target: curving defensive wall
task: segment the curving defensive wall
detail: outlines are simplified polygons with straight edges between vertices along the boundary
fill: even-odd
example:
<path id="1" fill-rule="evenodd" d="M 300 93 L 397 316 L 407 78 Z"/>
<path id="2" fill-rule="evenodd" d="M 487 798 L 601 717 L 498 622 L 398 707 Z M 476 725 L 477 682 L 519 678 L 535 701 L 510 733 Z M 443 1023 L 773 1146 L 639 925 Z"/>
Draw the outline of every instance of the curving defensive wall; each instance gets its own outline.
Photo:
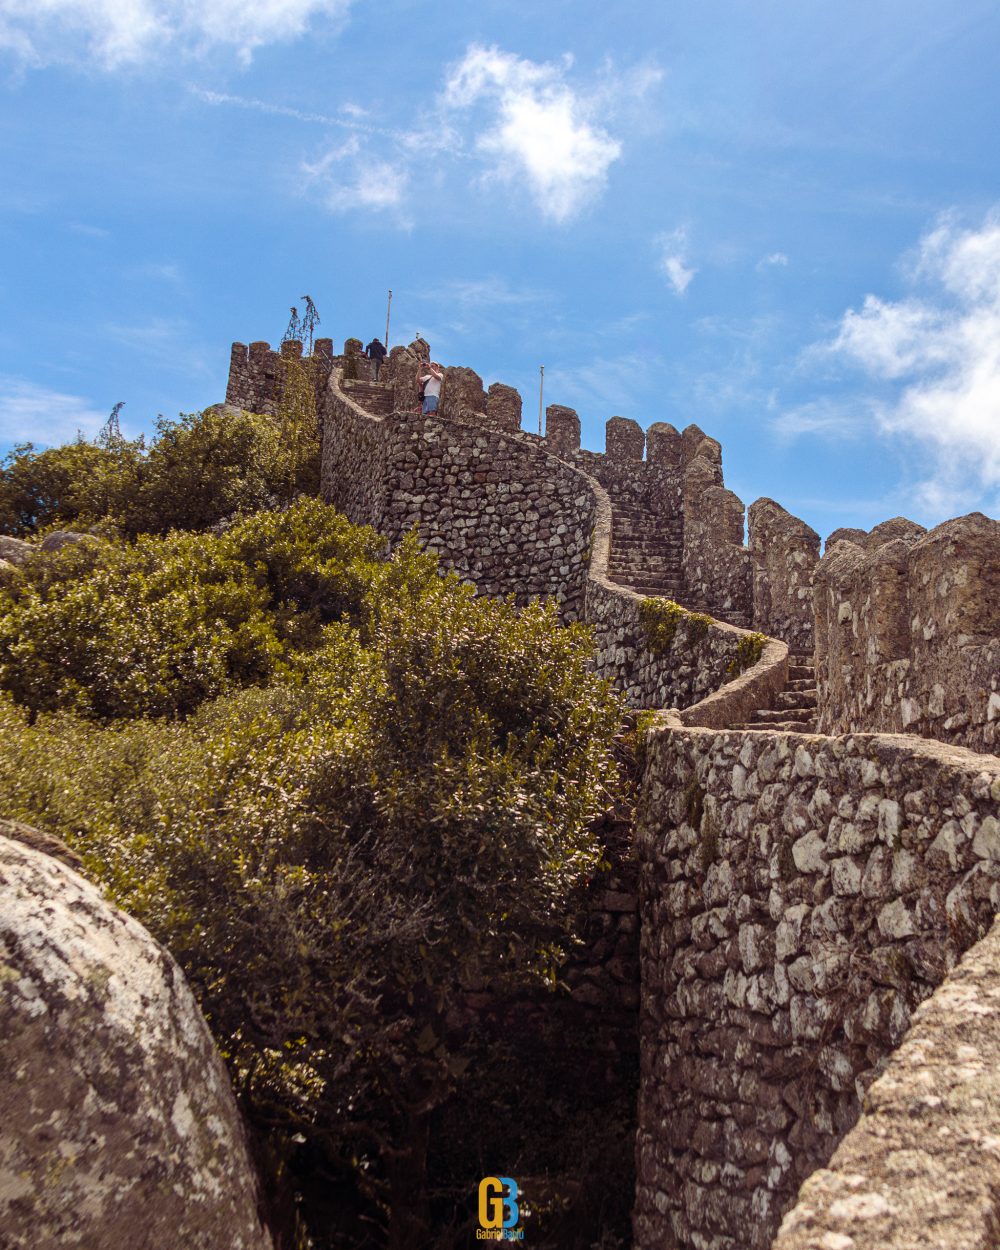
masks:
<path id="1" fill-rule="evenodd" d="M 656 709 L 636 830 L 641 943 L 640 1086 L 635 1241 L 638 1250 L 902 1250 L 994 1247 L 1000 1236 L 1000 1103 L 995 1075 L 1000 1046 L 1000 986 L 993 919 L 1000 904 L 1000 763 L 995 754 L 1000 716 L 1000 525 L 976 513 L 926 533 L 900 517 L 872 531 L 838 530 L 820 561 L 818 535 L 770 499 L 751 505 L 745 546 L 742 503 L 723 486 L 720 446 L 697 429 L 611 419 L 604 454 L 581 450 L 577 414 L 553 404 L 545 439 L 521 431 L 517 392 L 495 383 L 487 393 L 472 370 L 447 370 L 440 416 L 407 412 L 420 343 L 394 349 L 378 384 L 350 350 L 336 358 L 324 342 L 317 388 L 323 427 L 322 494 L 355 521 L 371 524 L 393 541 L 414 526 L 443 563 L 485 593 L 556 599 L 565 620 L 584 620 L 594 629 L 598 667 L 639 707 Z M 742 726 L 779 705 L 789 679 L 789 651 L 816 657 L 818 734 Z M 250 408 L 280 400 L 278 354 L 259 344 L 234 348 L 228 400 Z M 769 636 L 747 651 L 748 625 Z"/>

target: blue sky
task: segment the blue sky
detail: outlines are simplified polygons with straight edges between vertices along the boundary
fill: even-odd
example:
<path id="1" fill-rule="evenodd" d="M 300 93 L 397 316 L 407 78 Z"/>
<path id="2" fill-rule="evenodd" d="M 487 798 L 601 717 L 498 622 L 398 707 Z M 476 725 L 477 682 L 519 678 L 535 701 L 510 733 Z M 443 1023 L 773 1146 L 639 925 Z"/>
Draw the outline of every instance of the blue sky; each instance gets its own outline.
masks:
<path id="1" fill-rule="evenodd" d="M 723 443 L 727 483 L 747 501 L 771 495 L 825 534 L 842 525 L 870 526 L 900 512 L 928 525 L 977 507 L 995 516 L 1000 508 L 1000 57 L 1000 5 L 992 2 L 745 0 L 528 4 L 326 0 L 0 0 L 0 447 L 29 438 L 40 445 L 95 431 L 118 399 L 126 430 L 148 430 L 157 414 L 197 410 L 223 397 L 231 340 L 280 339 L 290 306 L 308 291 L 333 339 L 382 333 L 387 289 L 393 288 L 393 343 L 424 333 L 437 358 L 519 386 L 529 429 L 537 419 L 538 365 L 546 366 L 546 399 L 579 409 L 587 447 L 603 448 L 603 422 L 612 415 L 699 425 Z"/>

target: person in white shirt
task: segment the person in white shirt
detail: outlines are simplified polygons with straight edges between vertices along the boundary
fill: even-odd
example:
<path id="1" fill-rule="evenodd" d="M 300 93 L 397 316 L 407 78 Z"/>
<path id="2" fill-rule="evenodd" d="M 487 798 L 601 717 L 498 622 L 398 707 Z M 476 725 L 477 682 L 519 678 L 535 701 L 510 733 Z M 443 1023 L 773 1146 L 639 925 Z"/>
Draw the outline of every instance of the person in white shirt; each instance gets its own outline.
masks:
<path id="1" fill-rule="evenodd" d="M 430 362 L 425 366 L 421 365 L 418 371 L 418 380 L 422 387 L 422 414 L 435 413 L 438 408 L 443 379 L 443 370 L 437 362 Z"/>

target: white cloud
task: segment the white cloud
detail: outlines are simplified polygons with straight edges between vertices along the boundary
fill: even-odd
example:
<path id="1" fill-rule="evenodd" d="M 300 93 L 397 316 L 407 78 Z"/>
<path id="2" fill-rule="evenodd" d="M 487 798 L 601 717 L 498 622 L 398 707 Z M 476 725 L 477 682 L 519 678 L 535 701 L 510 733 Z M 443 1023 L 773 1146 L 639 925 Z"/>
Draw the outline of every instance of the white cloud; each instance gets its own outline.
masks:
<path id="1" fill-rule="evenodd" d="M 95 435 L 107 419 L 108 412 L 98 411 L 84 398 L 60 392 L 16 377 L 0 375 L 0 441 L 10 443 L 30 441 L 43 446 L 56 445 L 73 439 L 79 430 L 89 437 Z"/>
<path id="2" fill-rule="evenodd" d="M 665 275 L 670 285 L 678 296 L 683 296 L 698 271 L 688 263 L 688 253 L 687 232 L 682 228 L 658 236 L 655 242 L 660 253 L 658 267 Z"/>
<path id="3" fill-rule="evenodd" d="M 789 258 L 784 252 L 776 251 L 761 257 L 755 268 L 759 271 L 772 267 L 787 267 L 789 264 Z"/>
<path id="4" fill-rule="evenodd" d="M 598 100 L 573 89 L 565 79 L 572 62 L 566 57 L 561 64 L 537 63 L 493 47 L 470 46 L 460 63 L 451 68 L 443 95 L 443 108 L 462 113 L 478 105 L 485 106 L 486 123 L 475 138 L 475 148 L 487 161 L 489 176 L 509 183 L 524 179 L 545 215 L 560 223 L 569 219 L 604 187 L 610 166 L 621 155 L 621 145 L 592 117 Z"/>
<path id="5" fill-rule="evenodd" d="M 345 15 L 351 0 L 183 0 L 0 0 L 0 50 L 6 50 L 24 65 L 39 66 L 55 62 L 85 62 L 97 64 L 106 69 L 137 65 L 165 54 L 197 54 L 214 47 L 233 47 L 247 61 L 256 47 L 299 37 L 316 17 L 334 21 Z"/>
<path id="6" fill-rule="evenodd" d="M 859 311 L 845 312 L 831 350 L 859 365 L 871 377 L 893 385 L 894 397 L 876 406 L 876 421 L 883 432 L 916 440 L 931 457 L 931 473 L 919 488 L 925 505 L 938 514 L 992 494 L 1000 499 L 1000 213 L 994 212 L 977 229 L 962 228 L 954 217 L 943 218 L 920 244 L 907 269 L 909 280 L 920 289 L 903 299 L 891 302 L 869 294 Z"/>

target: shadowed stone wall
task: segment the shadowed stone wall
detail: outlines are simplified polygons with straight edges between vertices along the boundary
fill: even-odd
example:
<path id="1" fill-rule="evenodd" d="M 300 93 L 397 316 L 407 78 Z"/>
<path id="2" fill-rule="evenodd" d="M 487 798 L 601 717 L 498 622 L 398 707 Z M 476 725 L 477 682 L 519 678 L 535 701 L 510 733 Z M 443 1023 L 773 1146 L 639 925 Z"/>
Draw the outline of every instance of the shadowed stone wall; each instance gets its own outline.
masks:
<path id="1" fill-rule="evenodd" d="M 749 626 L 752 619 L 750 555 L 743 543 L 744 505 L 736 495 L 724 487 L 720 443 L 702 434 L 697 426 L 688 426 L 683 433 L 683 458 L 682 503 L 684 518 L 684 536 L 685 606 L 708 612 L 733 624 Z"/>
<path id="2" fill-rule="evenodd" d="M 394 415 L 379 419 L 361 409 L 333 386 L 327 392 L 324 404 L 323 496 L 356 522 L 370 524 L 394 542 L 415 526 L 429 549 L 440 555 L 442 564 L 476 585 L 484 594 L 514 595 L 519 603 L 545 596 L 555 598 L 566 621 L 581 618 L 595 511 L 594 495 L 585 479 L 549 455 L 537 443 L 455 419 Z"/>
<path id="3" fill-rule="evenodd" d="M 678 729 L 657 731 L 651 740 L 639 826 L 642 989 L 640 1113 L 635 1244 L 642 1250 L 674 1245 L 701 1250 L 766 1250 L 804 1177 L 824 1163 L 859 1116 L 862 1097 L 905 1034 L 913 1011 L 989 927 L 1000 899 L 1000 760 L 916 738 L 868 735 L 828 738 L 804 735 Z"/>
<path id="4" fill-rule="evenodd" d="M 594 627 L 598 669 L 626 694 L 631 706 L 652 708 L 691 704 L 729 681 L 742 630 L 682 613 L 669 645 L 651 648 L 648 622 L 641 617 L 644 597 L 608 580 L 612 509 L 610 492 L 574 465 L 591 463 L 596 454 L 563 450 L 573 463 L 551 454 L 547 441 L 528 434 L 492 431 L 474 420 L 395 414 L 381 418 L 365 411 L 342 390 L 335 372 L 323 400 L 323 496 L 356 522 L 370 524 L 395 542 L 415 525 L 429 550 L 439 553 L 443 567 L 450 568 L 488 594 L 513 594 L 520 603 L 543 595 L 556 599 L 564 620 L 585 620 Z M 677 487 L 672 467 L 639 462 L 627 464 L 637 498 L 654 501 Z M 600 458 L 613 489 L 624 491 L 621 463 Z"/>

